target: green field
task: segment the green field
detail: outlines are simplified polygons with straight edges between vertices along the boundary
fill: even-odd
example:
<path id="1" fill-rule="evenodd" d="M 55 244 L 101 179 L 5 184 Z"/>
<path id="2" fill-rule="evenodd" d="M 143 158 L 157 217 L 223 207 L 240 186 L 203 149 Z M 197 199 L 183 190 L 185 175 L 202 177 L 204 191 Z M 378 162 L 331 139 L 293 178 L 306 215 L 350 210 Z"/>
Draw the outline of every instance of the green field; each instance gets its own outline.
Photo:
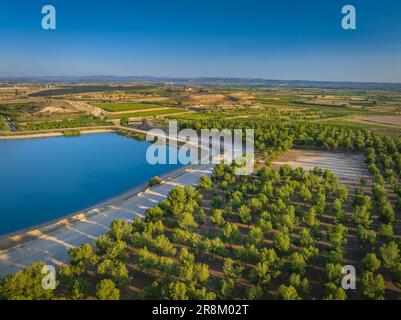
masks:
<path id="1" fill-rule="evenodd" d="M 129 111 L 142 110 L 153 109 L 166 107 L 162 105 L 147 104 L 135 103 L 111 103 L 109 104 L 101 104 L 97 106 L 101 108 L 111 112 Z"/>
<path id="2" fill-rule="evenodd" d="M 110 114 L 108 118 L 109 119 L 119 119 L 123 117 L 127 118 L 144 117 L 149 117 L 153 116 L 166 115 L 180 113 L 185 111 L 184 109 L 180 109 L 168 108 L 170 109 L 157 110 L 138 112 L 129 113 L 121 114 Z"/>
<path id="3" fill-rule="evenodd" d="M 0 117 L 0 131 L 9 131 L 10 129 L 6 122 Z"/>
<path id="4" fill-rule="evenodd" d="M 99 126 L 103 126 L 107 124 L 107 122 L 98 118 L 91 117 L 87 116 L 82 116 L 71 119 L 69 119 L 58 121 L 45 121 L 41 122 L 19 123 L 17 129 L 20 131 L 47 130 L 58 129 L 71 128 L 88 127 Z"/>
<path id="5" fill-rule="evenodd" d="M 397 137 L 401 136 L 401 131 L 399 128 L 388 125 L 382 124 L 368 123 L 352 122 L 352 119 L 344 117 L 345 118 L 325 119 L 321 120 L 317 120 L 316 122 L 328 125 L 334 125 L 347 128 L 357 128 L 369 130 L 373 132 L 382 134 L 388 136 L 393 136 Z"/>

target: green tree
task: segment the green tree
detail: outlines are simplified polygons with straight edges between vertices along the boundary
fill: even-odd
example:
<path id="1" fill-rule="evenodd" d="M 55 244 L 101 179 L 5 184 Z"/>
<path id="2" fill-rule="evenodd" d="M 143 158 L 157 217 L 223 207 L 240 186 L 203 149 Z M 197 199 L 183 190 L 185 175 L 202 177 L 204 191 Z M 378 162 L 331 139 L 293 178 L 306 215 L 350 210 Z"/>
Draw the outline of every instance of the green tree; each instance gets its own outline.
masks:
<path id="1" fill-rule="evenodd" d="M 110 230 L 108 234 L 110 238 L 116 241 L 128 241 L 132 231 L 132 228 L 130 224 L 126 221 L 120 220 L 122 219 L 118 219 L 113 221 L 110 227 Z"/>
<path id="2" fill-rule="evenodd" d="M 392 269 L 399 261 L 399 250 L 397 245 L 393 240 L 391 243 L 385 244 L 380 248 L 380 252 L 383 263 L 384 261 L 384 266 L 390 269 Z"/>
<path id="3" fill-rule="evenodd" d="M 302 184 L 299 191 L 299 195 L 302 201 L 306 202 L 310 202 L 312 198 L 312 194 L 308 188 L 307 186 L 303 185 Z"/>
<path id="4" fill-rule="evenodd" d="M 168 256 L 175 256 L 177 251 L 174 246 L 172 242 L 169 239 L 169 238 L 164 235 L 158 235 L 153 241 L 153 245 L 157 252 L 163 255 Z"/>
<path id="5" fill-rule="evenodd" d="M 223 206 L 224 202 L 224 200 L 222 196 L 218 195 L 217 195 L 213 197 L 213 204 L 212 202 L 213 208 L 221 208 Z"/>
<path id="6" fill-rule="evenodd" d="M 378 229 L 378 233 L 380 237 L 386 241 L 390 241 L 393 240 L 394 236 L 393 224 L 385 224 L 381 223 Z"/>
<path id="7" fill-rule="evenodd" d="M 294 273 L 292 273 L 289 278 L 289 284 L 295 288 L 296 288 L 298 292 L 302 293 L 304 295 L 308 294 L 309 290 L 309 283 L 307 279 L 308 278 L 302 278 L 300 274 Z"/>
<path id="8" fill-rule="evenodd" d="M 342 248 L 336 247 L 337 248 L 332 248 L 326 251 L 326 261 L 327 263 L 336 264 L 340 264 L 342 261 L 344 257 L 344 251 Z"/>
<path id="9" fill-rule="evenodd" d="M 262 286 L 266 286 L 270 283 L 271 279 L 271 277 L 268 263 L 264 262 L 260 262 L 252 269 L 251 274 L 251 280 L 253 284 Z"/>
<path id="10" fill-rule="evenodd" d="M 210 221 L 214 224 L 220 227 L 224 226 L 225 222 L 223 215 L 223 211 L 220 209 L 214 209 L 212 213 L 212 215 Z"/>
<path id="11" fill-rule="evenodd" d="M 120 120 L 120 125 L 123 126 L 128 127 L 129 125 L 129 118 L 125 117 L 122 117 Z"/>
<path id="12" fill-rule="evenodd" d="M 252 219 L 251 212 L 250 208 L 248 206 L 244 205 L 242 205 L 239 209 L 239 210 L 238 214 L 240 219 L 242 223 L 247 224 L 249 228 L 249 225 Z"/>
<path id="13" fill-rule="evenodd" d="M 150 208 L 146 211 L 145 216 L 145 221 L 148 222 L 148 221 L 155 222 L 161 220 L 163 216 L 163 211 L 159 206 L 155 206 L 157 207 Z"/>
<path id="14" fill-rule="evenodd" d="M 396 219 L 395 214 L 390 202 L 387 200 L 385 203 L 381 202 L 379 204 L 378 208 L 378 213 L 381 221 L 382 221 L 386 224 L 394 224 L 394 223 Z"/>
<path id="15" fill-rule="evenodd" d="M 368 228 L 372 223 L 371 215 L 369 211 L 369 208 L 365 206 L 356 206 L 354 210 L 353 216 L 355 224 L 359 226 L 364 226 L 362 227 Z"/>
<path id="16" fill-rule="evenodd" d="M 320 223 L 318 222 L 316 209 L 315 207 L 311 207 L 308 211 L 306 211 L 303 215 L 302 221 L 308 226 L 311 227 L 316 226 Z"/>
<path id="17" fill-rule="evenodd" d="M 198 185 L 198 186 L 201 190 L 210 191 L 212 188 L 212 180 L 207 176 L 202 176 Z"/>
<path id="18" fill-rule="evenodd" d="M 362 262 L 363 268 L 366 271 L 374 272 L 378 270 L 379 269 L 381 265 L 381 261 L 378 259 L 374 253 L 371 253 L 366 255 Z"/>
<path id="19" fill-rule="evenodd" d="M 341 264 L 327 263 L 325 266 L 326 275 L 327 275 L 328 282 L 335 283 L 336 285 L 340 285 L 342 281 L 343 277 L 342 270 L 343 266 Z"/>
<path id="20" fill-rule="evenodd" d="M 170 283 L 164 287 L 162 291 L 165 298 L 165 299 L 170 300 L 187 300 L 189 299 L 188 294 L 188 289 L 186 284 L 182 282 L 172 282 Z"/>
<path id="21" fill-rule="evenodd" d="M 383 276 L 379 274 L 375 276 L 373 273 L 368 271 L 363 274 L 361 282 L 362 292 L 365 297 L 369 299 L 379 300 L 383 300 L 384 299 L 385 287 Z"/>
<path id="22" fill-rule="evenodd" d="M 303 256 L 299 253 L 297 252 L 293 252 L 288 258 L 288 264 L 290 272 L 293 272 L 301 275 L 305 273 L 306 263 Z"/>
<path id="23" fill-rule="evenodd" d="M 298 294 L 297 290 L 292 286 L 280 285 L 277 290 L 277 295 L 279 300 L 301 300 L 300 296 Z"/>
<path id="24" fill-rule="evenodd" d="M 393 267 L 391 271 L 392 273 L 392 280 L 395 285 L 400 289 L 401 289 L 401 263 L 398 263 Z"/>
<path id="25" fill-rule="evenodd" d="M 280 176 L 285 177 L 289 176 L 291 174 L 292 170 L 290 166 L 286 164 L 285 164 L 281 166 L 279 170 Z"/>
<path id="26" fill-rule="evenodd" d="M 90 282 L 84 279 L 78 278 L 71 280 L 70 289 L 69 287 L 70 295 L 71 299 L 75 300 L 84 299 L 88 296 L 88 291 L 90 286 Z"/>
<path id="27" fill-rule="evenodd" d="M 313 238 L 310 233 L 308 229 L 302 229 L 299 233 L 299 242 L 302 247 L 308 247 L 312 245 L 313 245 L 314 241 Z"/>
<path id="28" fill-rule="evenodd" d="M 376 237 L 377 239 L 376 233 L 374 230 L 368 229 L 365 228 L 360 226 L 358 229 L 357 238 L 359 243 L 361 247 L 368 248 L 369 248 L 373 247 L 376 243 Z"/>
<path id="29" fill-rule="evenodd" d="M 240 236 L 240 232 L 237 225 L 232 223 L 226 223 L 223 230 L 223 235 L 226 241 L 231 245 L 237 242 Z"/>
<path id="30" fill-rule="evenodd" d="M 325 284 L 325 289 L 324 300 L 347 300 L 347 295 L 345 291 L 342 287 L 339 287 L 335 284 L 330 282 L 330 283 Z"/>
<path id="31" fill-rule="evenodd" d="M 129 275 L 126 266 L 121 261 L 115 260 L 106 259 L 98 265 L 97 271 L 97 275 L 102 279 L 106 278 L 110 279 L 120 288 L 124 288 L 127 284 L 129 279 Z"/>
<path id="32" fill-rule="evenodd" d="M 115 286 L 114 282 L 108 279 L 104 279 L 99 282 L 96 287 L 96 298 L 99 300 L 119 300 L 120 298 L 120 293 L 119 289 Z"/>
<path id="33" fill-rule="evenodd" d="M 334 213 L 338 213 L 339 212 L 343 209 L 343 205 L 341 201 L 341 200 L 336 198 L 333 202 L 332 205 L 332 209 Z"/>
<path id="34" fill-rule="evenodd" d="M 196 228 L 197 226 L 195 219 L 192 213 L 188 211 L 185 211 L 178 216 L 177 220 L 179 227 L 183 229 L 187 229 Z"/>
<path id="35" fill-rule="evenodd" d="M 291 243 L 289 235 L 280 231 L 276 233 L 273 239 L 273 247 L 278 251 L 282 253 L 286 253 L 289 251 Z"/>
<path id="36" fill-rule="evenodd" d="M 190 286 L 192 287 L 189 287 L 188 294 L 189 298 L 193 300 L 216 300 L 216 295 L 214 292 L 208 291 L 207 290 L 205 287 L 198 288 L 194 286 Z"/>
<path id="37" fill-rule="evenodd" d="M 348 229 L 346 227 L 340 224 L 333 226 L 329 226 L 328 229 L 327 237 L 328 241 L 333 248 L 340 248 L 345 245 L 346 245 L 347 241 L 346 236 L 345 238 L 345 233 Z"/>
<path id="38" fill-rule="evenodd" d="M 79 274 L 84 272 L 91 266 L 95 265 L 99 259 L 97 255 L 93 252 L 93 249 L 91 245 L 87 244 L 81 244 L 79 247 L 73 248 L 68 251 L 69 259 L 70 257 L 70 262 L 73 267 L 75 272 Z"/>
<path id="39" fill-rule="evenodd" d="M 42 280 L 45 274 L 42 274 L 42 270 L 45 265 L 44 263 L 34 263 L 27 267 L 22 270 L 18 271 L 12 275 L 6 277 L 0 281 L 0 299 L 13 300 L 51 300 L 54 296 L 54 291 L 50 289 L 48 290 L 44 289 L 42 285 Z"/>
<path id="40" fill-rule="evenodd" d="M 214 256 L 218 255 L 223 256 L 227 254 L 227 251 L 224 244 L 219 237 L 215 237 L 217 238 L 211 240 L 210 243 L 210 250 Z"/>
<path id="41" fill-rule="evenodd" d="M 263 289 L 261 286 L 257 285 L 252 285 L 247 288 L 246 295 L 247 299 L 252 300 L 254 300 L 261 299 L 263 295 Z"/>
<path id="42" fill-rule="evenodd" d="M 233 279 L 222 279 L 220 282 L 220 297 L 223 299 L 233 299 L 234 295 L 235 283 Z"/>
<path id="43" fill-rule="evenodd" d="M 244 269 L 240 264 L 233 261 L 232 259 L 228 258 L 224 260 L 223 272 L 226 279 L 231 279 L 235 281 L 236 281 L 240 278 L 242 273 Z"/>
<path id="44" fill-rule="evenodd" d="M 96 239 L 94 243 L 94 247 L 96 252 L 96 254 L 101 255 L 99 256 L 107 255 L 108 258 L 112 259 L 116 259 L 125 260 L 128 256 L 126 252 L 125 251 L 127 245 L 125 242 L 121 241 L 114 241 L 109 238 L 110 237 L 104 236 L 100 236 L 100 237 Z"/>
<path id="45" fill-rule="evenodd" d="M 178 258 L 182 265 L 183 264 L 194 264 L 195 258 L 193 254 L 189 252 L 189 251 L 186 247 L 182 247 L 180 250 L 178 257 Z"/>
<path id="46" fill-rule="evenodd" d="M 261 211 L 263 207 L 262 202 L 257 198 L 251 198 L 249 202 L 249 205 L 252 212 L 257 213 L 261 212 Z"/>
<path id="47" fill-rule="evenodd" d="M 247 242 L 256 246 L 257 247 L 263 247 L 265 238 L 264 239 L 264 234 L 261 228 L 259 227 L 252 227 L 248 234 L 247 238 Z"/>
<path id="48" fill-rule="evenodd" d="M 163 182 L 161 178 L 157 176 L 154 177 L 149 181 L 148 186 L 150 188 L 156 185 L 158 185 L 162 183 Z"/>

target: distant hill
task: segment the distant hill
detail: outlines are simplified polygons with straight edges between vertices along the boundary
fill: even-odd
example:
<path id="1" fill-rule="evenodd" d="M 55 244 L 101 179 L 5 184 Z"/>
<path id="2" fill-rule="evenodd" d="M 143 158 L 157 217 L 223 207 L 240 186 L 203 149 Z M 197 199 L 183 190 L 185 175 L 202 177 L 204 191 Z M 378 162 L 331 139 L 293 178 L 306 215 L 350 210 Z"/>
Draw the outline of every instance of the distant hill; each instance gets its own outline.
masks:
<path id="1" fill-rule="evenodd" d="M 313 81 L 301 80 L 276 80 L 266 79 L 234 78 L 217 78 L 211 77 L 189 78 L 137 76 L 101 76 L 80 76 L 72 77 L 68 76 L 46 77 L 0 77 L 0 82 L 13 83 L 35 83 L 40 84 L 45 83 L 70 84 L 80 84 L 84 83 L 93 84 L 95 83 L 119 85 L 132 82 L 160 84 L 176 84 L 185 85 L 192 84 L 220 86 L 226 85 L 243 86 L 279 87 L 308 88 L 343 89 L 366 90 L 384 90 L 401 91 L 401 83 L 358 82 Z"/>

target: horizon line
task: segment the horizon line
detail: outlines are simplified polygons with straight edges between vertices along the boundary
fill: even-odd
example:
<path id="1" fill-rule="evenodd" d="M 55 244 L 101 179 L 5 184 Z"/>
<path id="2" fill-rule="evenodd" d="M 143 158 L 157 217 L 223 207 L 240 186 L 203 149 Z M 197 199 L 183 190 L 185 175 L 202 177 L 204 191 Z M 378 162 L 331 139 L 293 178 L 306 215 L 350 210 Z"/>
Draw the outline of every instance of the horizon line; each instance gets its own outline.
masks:
<path id="1" fill-rule="evenodd" d="M 19 76 L 0 76 L 0 80 L 21 79 L 59 79 L 68 78 L 75 79 L 82 78 L 116 78 L 127 79 L 131 78 L 133 79 L 137 78 L 148 79 L 180 80 L 204 80 L 208 79 L 213 80 L 238 80 L 261 81 L 284 82 L 309 82 L 332 83 L 343 83 L 366 84 L 392 84 L 401 85 L 401 82 L 383 81 L 367 81 L 345 80 L 319 80 L 297 79 L 276 79 L 272 78 L 250 77 L 214 76 L 161 76 L 139 75 L 61 75 L 57 76 L 43 75 L 23 75 Z"/>

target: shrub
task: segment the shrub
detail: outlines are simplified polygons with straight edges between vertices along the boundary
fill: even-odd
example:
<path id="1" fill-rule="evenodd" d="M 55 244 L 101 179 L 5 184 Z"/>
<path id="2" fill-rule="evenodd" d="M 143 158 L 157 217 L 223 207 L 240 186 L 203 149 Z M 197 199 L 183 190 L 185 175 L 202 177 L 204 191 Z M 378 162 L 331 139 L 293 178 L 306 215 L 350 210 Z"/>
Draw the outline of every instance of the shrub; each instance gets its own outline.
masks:
<path id="1" fill-rule="evenodd" d="M 99 282 L 96 287 L 96 298 L 99 300 L 119 300 L 120 298 L 120 293 L 119 289 L 115 286 L 114 282 L 108 279 L 104 279 Z"/>

